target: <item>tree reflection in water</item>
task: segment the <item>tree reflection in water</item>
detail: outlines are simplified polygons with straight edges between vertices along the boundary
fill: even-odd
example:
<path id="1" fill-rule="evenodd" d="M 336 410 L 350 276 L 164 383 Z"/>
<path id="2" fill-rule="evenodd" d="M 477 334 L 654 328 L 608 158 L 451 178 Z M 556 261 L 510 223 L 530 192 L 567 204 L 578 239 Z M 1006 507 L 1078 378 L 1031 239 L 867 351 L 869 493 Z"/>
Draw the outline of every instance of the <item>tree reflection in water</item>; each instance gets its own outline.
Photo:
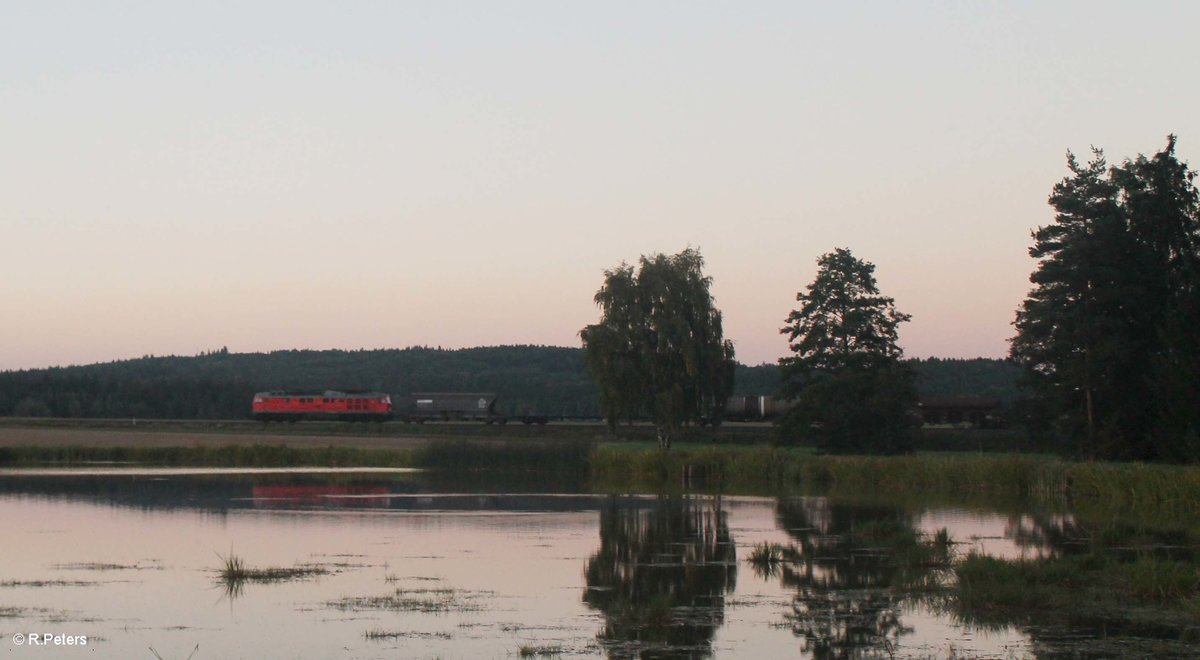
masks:
<path id="1" fill-rule="evenodd" d="M 736 551 L 719 498 L 684 495 L 661 495 L 657 499 L 609 497 L 600 514 L 600 549 L 587 561 L 585 603 L 605 614 L 605 626 L 598 638 L 612 658 L 692 658 L 710 655 L 713 635 L 724 619 L 725 597 L 736 585 Z"/>
<path id="2" fill-rule="evenodd" d="M 826 498 L 782 499 L 777 506 L 777 521 L 798 543 L 783 550 L 779 572 L 783 584 L 797 590 L 788 619 L 796 635 L 804 638 L 802 649 L 817 659 L 891 657 L 901 636 L 912 631 L 901 623 L 900 608 L 903 598 L 898 588 L 908 588 L 931 581 L 934 572 L 949 563 L 949 540 L 944 534 L 930 541 L 915 529 L 913 516 L 899 509 L 879 506 L 855 506 L 832 503 Z"/>

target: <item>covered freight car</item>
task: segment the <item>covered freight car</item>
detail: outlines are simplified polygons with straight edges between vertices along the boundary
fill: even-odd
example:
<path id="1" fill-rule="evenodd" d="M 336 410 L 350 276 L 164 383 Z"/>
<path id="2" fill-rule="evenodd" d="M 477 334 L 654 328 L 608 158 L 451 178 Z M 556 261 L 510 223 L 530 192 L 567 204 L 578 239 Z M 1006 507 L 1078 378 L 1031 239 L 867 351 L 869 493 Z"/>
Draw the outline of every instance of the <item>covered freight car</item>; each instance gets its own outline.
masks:
<path id="1" fill-rule="evenodd" d="M 725 406 L 723 418 L 728 421 L 770 421 L 784 414 L 792 405 L 791 400 L 781 399 L 768 395 L 735 395 L 728 398 Z"/>
<path id="2" fill-rule="evenodd" d="M 394 415 L 399 421 L 422 423 L 426 421 L 454 421 L 458 420 L 483 421 L 489 424 L 506 422 L 506 418 L 495 411 L 496 395 L 492 393 L 470 393 L 455 392 L 451 393 L 413 393 L 405 397 L 398 397 Z"/>

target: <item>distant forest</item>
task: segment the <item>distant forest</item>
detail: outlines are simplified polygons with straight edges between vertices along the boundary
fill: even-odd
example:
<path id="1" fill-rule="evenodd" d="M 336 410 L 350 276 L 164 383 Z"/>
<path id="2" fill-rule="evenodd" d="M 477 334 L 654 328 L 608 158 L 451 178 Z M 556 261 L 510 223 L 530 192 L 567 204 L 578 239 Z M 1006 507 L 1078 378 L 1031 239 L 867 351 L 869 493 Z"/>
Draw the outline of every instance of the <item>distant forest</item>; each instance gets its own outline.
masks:
<path id="1" fill-rule="evenodd" d="M 508 415 L 535 413 L 557 417 L 599 417 L 597 391 L 585 367 L 582 349 L 540 346 L 500 346 L 450 350 L 420 347 L 379 350 L 295 350 L 239 354 L 224 349 L 191 357 L 149 357 L 83 366 L 0 372 L 0 415 L 22 417 L 232 419 L 248 417 L 251 398 L 255 392 L 276 389 L 307 389 L 374 390 L 400 395 L 416 392 L 496 392 L 498 412 Z M 1003 360 L 981 359 L 914 359 L 922 397 L 992 397 L 1008 403 L 1019 397 L 1019 368 Z M 777 394 L 780 383 L 776 365 L 737 366 L 734 394 Z"/>

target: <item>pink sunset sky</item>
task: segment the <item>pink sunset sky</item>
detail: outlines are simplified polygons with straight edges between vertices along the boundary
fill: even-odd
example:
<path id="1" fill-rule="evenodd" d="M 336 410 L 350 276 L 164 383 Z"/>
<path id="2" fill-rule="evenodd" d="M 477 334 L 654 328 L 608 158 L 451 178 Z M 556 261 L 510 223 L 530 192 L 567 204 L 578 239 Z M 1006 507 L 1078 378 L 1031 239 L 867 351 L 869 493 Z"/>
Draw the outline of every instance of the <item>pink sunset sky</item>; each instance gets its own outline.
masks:
<path id="1" fill-rule="evenodd" d="M 1182 158 L 1200 153 L 1200 92 L 1193 79 L 1198 2 L 1055 2 L 1051 3 L 547 2 L 430 3 L 211 2 L 4 3 L 0 15 L 0 370 L 207 351 L 536 344 L 578 346 L 577 330 L 599 317 L 592 300 L 605 269 L 648 253 L 699 247 L 740 362 L 773 362 L 787 350 L 779 329 L 822 253 L 841 246 L 876 264 L 879 284 L 913 320 L 900 331 L 908 356 L 1002 357 L 1034 263 L 1027 255 L 1031 230 L 1053 220 L 1045 198 L 1066 172 L 1064 153 L 1103 146 L 1111 162 L 1158 150 L 1176 132 Z"/>

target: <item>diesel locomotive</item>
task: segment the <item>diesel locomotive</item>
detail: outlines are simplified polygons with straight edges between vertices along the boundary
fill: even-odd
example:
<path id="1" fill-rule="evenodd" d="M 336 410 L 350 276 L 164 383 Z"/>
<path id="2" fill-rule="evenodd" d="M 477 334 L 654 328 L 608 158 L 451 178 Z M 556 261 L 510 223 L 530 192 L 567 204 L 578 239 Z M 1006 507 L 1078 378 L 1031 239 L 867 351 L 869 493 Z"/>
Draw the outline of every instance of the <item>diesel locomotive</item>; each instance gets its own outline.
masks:
<path id="1" fill-rule="evenodd" d="M 386 421 L 394 419 L 406 423 L 423 423 L 429 421 L 479 421 L 489 424 L 503 425 L 510 421 L 542 425 L 548 423 L 548 416 L 533 414 L 525 414 L 509 417 L 496 411 L 496 395 L 492 393 L 418 393 L 397 396 L 395 406 L 391 395 L 373 391 L 302 391 L 278 390 L 256 393 L 252 403 L 252 416 L 255 420 L 267 422 L 292 422 L 305 420 L 356 421 Z"/>
<path id="2" fill-rule="evenodd" d="M 255 420 L 268 422 L 272 421 L 289 422 L 304 420 L 366 421 L 385 421 L 392 418 L 392 402 L 389 394 L 371 391 L 287 391 L 281 390 L 256 393 L 252 403 L 252 416 Z"/>

